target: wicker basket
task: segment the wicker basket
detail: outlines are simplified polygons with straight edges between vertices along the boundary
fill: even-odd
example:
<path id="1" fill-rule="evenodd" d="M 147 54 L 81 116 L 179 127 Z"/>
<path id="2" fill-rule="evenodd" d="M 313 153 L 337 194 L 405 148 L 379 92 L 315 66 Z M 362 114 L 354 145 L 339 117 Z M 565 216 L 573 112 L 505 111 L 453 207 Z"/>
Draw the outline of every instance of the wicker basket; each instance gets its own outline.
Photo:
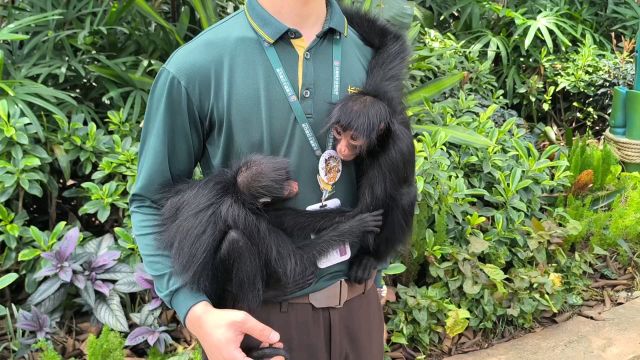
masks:
<path id="1" fill-rule="evenodd" d="M 633 140 L 620 136 L 616 136 L 610 133 L 609 129 L 607 129 L 604 135 L 607 142 L 612 146 L 613 150 L 619 158 L 624 164 L 627 171 L 640 171 L 640 140 Z"/>

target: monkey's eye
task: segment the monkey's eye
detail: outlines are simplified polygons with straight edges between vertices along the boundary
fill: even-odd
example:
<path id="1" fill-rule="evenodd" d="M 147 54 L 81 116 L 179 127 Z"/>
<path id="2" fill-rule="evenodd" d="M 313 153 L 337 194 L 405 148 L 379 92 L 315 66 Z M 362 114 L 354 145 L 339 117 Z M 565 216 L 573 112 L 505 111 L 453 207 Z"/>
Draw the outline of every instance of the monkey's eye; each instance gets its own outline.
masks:
<path id="1" fill-rule="evenodd" d="M 343 134 L 342 130 L 337 126 L 334 126 L 332 130 L 334 137 L 338 138 L 336 139 L 341 139 Z"/>
<path id="2" fill-rule="evenodd" d="M 354 133 L 351 133 L 350 135 L 349 142 L 354 145 L 357 146 L 363 145 L 364 143 L 364 142 L 359 136 Z"/>

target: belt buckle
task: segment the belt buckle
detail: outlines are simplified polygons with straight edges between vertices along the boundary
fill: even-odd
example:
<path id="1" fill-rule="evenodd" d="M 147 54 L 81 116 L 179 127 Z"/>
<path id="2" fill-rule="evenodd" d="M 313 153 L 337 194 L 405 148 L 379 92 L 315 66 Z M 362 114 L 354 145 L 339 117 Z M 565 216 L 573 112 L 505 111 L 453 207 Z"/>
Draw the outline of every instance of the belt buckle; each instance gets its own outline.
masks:
<path id="1" fill-rule="evenodd" d="M 346 301 L 348 296 L 348 286 L 346 280 L 339 280 L 339 281 L 324 289 L 314 293 L 309 294 L 309 302 L 317 308 L 333 307 L 338 308 L 342 307 Z"/>

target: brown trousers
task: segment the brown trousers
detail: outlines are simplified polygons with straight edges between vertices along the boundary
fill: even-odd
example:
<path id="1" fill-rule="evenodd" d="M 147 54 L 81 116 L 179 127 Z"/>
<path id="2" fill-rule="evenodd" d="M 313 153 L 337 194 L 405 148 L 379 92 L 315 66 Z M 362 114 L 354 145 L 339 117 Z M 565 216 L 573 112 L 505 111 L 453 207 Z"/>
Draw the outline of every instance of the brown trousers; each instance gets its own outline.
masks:
<path id="1" fill-rule="evenodd" d="M 290 355 L 290 360 L 383 360 L 384 344 L 383 340 L 384 324 L 382 309 L 375 286 L 371 286 L 367 292 L 348 301 L 340 308 L 316 308 L 310 304 L 286 303 L 266 303 L 251 315 L 280 333 L 281 341 Z M 243 350 L 257 348 L 259 344 L 252 338 L 247 336 L 242 345 Z"/>

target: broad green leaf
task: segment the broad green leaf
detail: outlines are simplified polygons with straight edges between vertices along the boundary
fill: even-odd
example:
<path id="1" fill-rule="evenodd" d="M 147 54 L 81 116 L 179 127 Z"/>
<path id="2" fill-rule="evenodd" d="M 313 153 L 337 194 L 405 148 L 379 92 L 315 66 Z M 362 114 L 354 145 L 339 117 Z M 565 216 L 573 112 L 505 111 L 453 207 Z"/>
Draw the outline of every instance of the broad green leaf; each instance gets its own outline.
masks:
<path id="1" fill-rule="evenodd" d="M 2 289 L 8 286 L 16 280 L 19 276 L 17 273 L 10 273 L 0 277 L 0 289 Z"/>
<path id="2" fill-rule="evenodd" d="M 113 229 L 118 238 L 123 240 L 124 241 L 128 244 L 133 244 L 135 241 L 133 237 L 126 229 L 118 227 L 117 227 Z"/>
<path id="3" fill-rule="evenodd" d="M 14 236 L 18 236 L 19 235 L 20 227 L 16 224 L 7 224 L 5 228 L 8 233 Z"/>
<path id="4" fill-rule="evenodd" d="M 97 216 L 97 217 L 99 221 L 104 223 L 107 219 L 109 216 L 111 212 L 111 210 L 110 206 L 102 206 L 98 209 Z"/>
<path id="5" fill-rule="evenodd" d="M 479 254 L 486 250 L 489 246 L 491 244 L 487 241 L 479 237 L 475 236 L 469 236 L 469 251 L 473 253 Z"/>
<path id="6" fill-rule="evenodd" d="M 433 80 L 418 88 L 410 92 L 406 97 L 406 101 L 407 105 L 420 105 L 423 99 L 432 99 L 444 92 L 456 86 L 465 78 L 466 74 L 465 72 L 461 72 L 452 74 Z"/>
<path id="7" fill-rule="evenodd" d="M 406 266 L 401 263 L 391 263 L 387 268 L 383 270 L 383 274 L 386 275 L 394 275 L 402 273 L 406 270 Z"/>
<path id="8" fill-rule="evenodd" d="M 47 248 L 51 248 L 57 241 L 58 238 L 62 232 L 67 223 L 65 222 L 67 221 L 60 221 L 62 222 L 57 223 L 53 230 L 52 230 L 50 235 L 46 244 Z"/>
<path id="9" fill-rule="evenodd" d="M 43 190 L 41 186 L 36 182 L 32 181 L 33 182 L 29 182 L 29 185 L 27 189 L 25 190 L 29 193 L 38 197 L 42 197 L 43 195 Z"/>
<path id="10" fill-rule="evenodd" d="M 472 277 L 468 276 L 470 277 L 466 277 L 463 283 L 463 290 L 466 294 L 473 295 L 477 294 L 482 288 L 482 284 L 474 282 Z"/>
<path id="11" fill-rule="evenodd" d="M 82 215 L 89 213 L 96 213 L 101 207 L 104 201 L 100 200 L 92 200 L 87 203 L 79 209 L 79 214 Z"/>
<path id="12" fill-rule="evenodd" d="M 391 341 L 394 343 L 403 344 L 408 345 L 408 342 L 403 334 L 398 332 L 394 332 L 391 337 Z"/>
<path id="13" fill-rule="evenodd" d="M 464 309 L 455 309 L 447 313 L 447 318 L 445 322 L 445 331 L 451 338 L 465 331 L 469 323 L 468 318 L 470 318 L 470 312 Z"/>
<path id="14" fill-rule="evenodd" d="M 21 261 L 25 261 L 30 260 L 37 256 L 41 255 L 41 250 L 39 249 L 32 248 L 28 248 L 23 250 L 19 253 L 18 260 Z"/>
<path id="15" fill-rule="evenodd" d="M 508 278 L 507 277 L 502 270 L 495 265 L 491 264 L 482 264 L 484 265 L 480 265 L 480 267 L 489 277 L 491 279 L 495 281 L 500 281 L 506 278 Z"/>
<path id="16" fill-rule="evenodd" d="M 445 134 L 447 137 L 447 141 L 460 145 L 464 145 L 479 148 L 484 148 L 494 145 L 491 141 L 485 137 L 469 129 L 456 125 L 442 126 L 427 124 L 422 125 L 414 125 L 412 129 L 419 131 L 427 131 L 432 132 L 438 130 Z"/>

